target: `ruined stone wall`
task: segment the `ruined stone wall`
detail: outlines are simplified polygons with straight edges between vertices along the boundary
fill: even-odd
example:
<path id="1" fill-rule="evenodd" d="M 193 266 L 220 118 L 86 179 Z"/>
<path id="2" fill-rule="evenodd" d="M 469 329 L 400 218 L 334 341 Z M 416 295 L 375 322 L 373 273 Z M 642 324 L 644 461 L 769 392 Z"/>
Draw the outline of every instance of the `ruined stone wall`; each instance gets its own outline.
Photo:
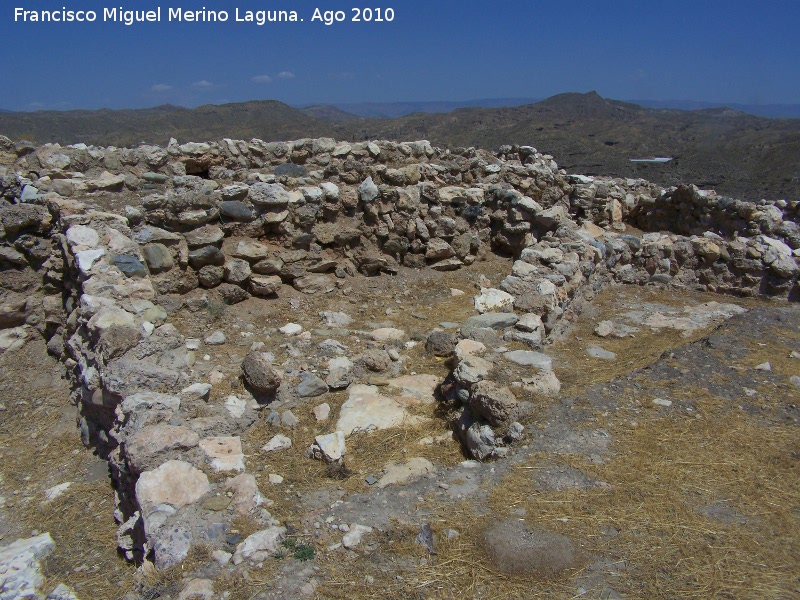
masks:
<path id="1" fill-rule="evenodd" d="M 201 432 L 184 425 L 208 389 L 191 385 L 183 374 L 195 357 L 161 305 L 185 296 L 187 303 L 209 302 L 199 288 L 231 305 L 254 295 L 270 300 L 289 285 L 305 293 L 328 293 L 351 277 L 397 271 L 401 266 L 442 270 L 459 269 L 494 251 L 514 257 L 512 271 L 496 289 L 485 289 L 474 301 L 485 319 L 466 326 L 452 343 L 469 339 L 484 327 L 508 328 L 506 338 L 538 349 L 569 315 L 574 302 L 610 278 L 623 282 L 669 284 L 737 294 L 766 294 L 796 300 L 800 270 L 795 205 L 731 204 L 688 187 L 665 191 L 645 181 L 569 176 L 532 147 L 504 147 L 497 156 L 479 149 L 436 149 L 427 142 L 350 144 L 320 139 L 268 144 L 258 140 L 142 147 L 131 149 L 0 144 L 0 264 L 5 288 L 0 306 L 0 327 L 33 326 L 47 338 L 50 351 L 62 358 L 73 382 L 73 401 L 80 407 L 82 436 L 108 458 L 117 487 L 121 547 L 133 559 L 153 552 L 160 567 L 182 560 L 191 538 L 214 539 L 213 525 L 191 517 L 199 509 L 192 503 L 211 489 L 202 467 L 216 452 L 197 440 L 222 440 L 236 458 L 235 437 L 253 423 L 258 406 L 232 401 L 204 419 Z M 506 394 L 483 383 L 491 368 L 462 346 L 446 394 L 466 404 L 453 426 L 470 453 L 480 459 L 503 455 L 501 439 L 514 440 L 521 433 L 508 418 L 486 419 L 481 407 Z M 241 513 L 271 524 L 252 476 L 242 472 L 231 490 Z M 186 506 L 164 505 L 147 485 L 154 472 L 188 481 Z M 546 372 L 529 386 L 543 393 L 558 386 Z M 642 236 L 622 233 L 627 222 L 652 232 Z"/>
<path id="2" fill-rule="evenodd" d="M 631 223 L 647 231 L 667 230 L 684 235 L 701 235 L 709 230 L 725 238 L 737 236 L 745 237 L 770 236 L 783 241 L 793 249 L 800 249 L 800 202 L 783 200 L 750 202 L 717 195 L 714 191 L 699 190 L 696 186 L 682 185 L 653 198 L 643 197 L 632 212 L 629 219 Z"/>

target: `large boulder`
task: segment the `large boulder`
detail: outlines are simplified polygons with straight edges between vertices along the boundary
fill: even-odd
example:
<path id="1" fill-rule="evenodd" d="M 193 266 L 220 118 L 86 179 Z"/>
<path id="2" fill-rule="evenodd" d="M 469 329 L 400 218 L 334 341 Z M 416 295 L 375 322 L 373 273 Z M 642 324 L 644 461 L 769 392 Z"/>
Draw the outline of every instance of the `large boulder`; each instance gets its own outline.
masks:
<path id="1" fill-rule="evenodd" d="M 427 352 L 439 357 L 448 357 L 452 356 L 459 339 L 455 334 L 437 330 L 432 332 L 427 338 L 425 348 Z"/>
<path id="2" fill-rule="evenodd" d="M 255 351 L 251 351 L 245 358 L 242 363 L 243 380 L 255 393 L 266 396 L 273 396 L 280 385 L 281 381 L 280 375 L 273 367 L 268 355 Z"/>
<path id="3" fill-rule="evenodd" d="M 475 384 L 472 389 L 470 399 L 470 408 L 477 414 L 484 418 L 493 426 L 510 423 L 514 418 L 517 407 L 517 400 L 511 391 L 507 388 L 485 379 Z"/>

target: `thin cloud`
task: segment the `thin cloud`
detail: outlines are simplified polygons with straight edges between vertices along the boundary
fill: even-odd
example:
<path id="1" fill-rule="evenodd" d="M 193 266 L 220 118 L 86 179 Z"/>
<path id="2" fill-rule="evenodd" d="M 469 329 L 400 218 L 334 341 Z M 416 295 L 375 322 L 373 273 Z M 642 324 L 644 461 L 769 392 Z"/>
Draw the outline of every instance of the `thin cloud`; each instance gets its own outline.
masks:
<path id="1" fill-rule="evenodd" d="M 194 88 L 201 89 L 209 89 L 215 87 L 214 84 L 206 80 L 201 80 L 192 84 Z"/>
<path id="2" fill-rule="evenodd" d="M 173 87 L 169 85 L 161 83 L 160 83 L 153 85 L 150 89 L 150 91 L 155 92 L 164 92 L 169 91 L 173 89 Z"/>
<path id="3" fill-rule="evenodd" d="M 283 79 L 292 79 L 296 77 L 295 74 L 289 71 L 281 71 L 277 76 L 278 78 Z"/>
<path id="4" fill-rule="evenodd" d="M 251 82 L 252 81 L 256 83 L 269 83 L 273 81 L 272 77 L 268 75 L 259 75 L 251 78 Z"/>

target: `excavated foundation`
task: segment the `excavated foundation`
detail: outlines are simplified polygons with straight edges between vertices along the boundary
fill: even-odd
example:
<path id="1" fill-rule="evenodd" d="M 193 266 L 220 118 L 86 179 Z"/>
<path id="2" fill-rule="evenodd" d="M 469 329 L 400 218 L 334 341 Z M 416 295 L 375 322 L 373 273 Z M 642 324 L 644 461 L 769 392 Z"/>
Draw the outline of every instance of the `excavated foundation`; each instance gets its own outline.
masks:
<path id="1" fill-rule="evenodd" d="M 0 218 L 0 265 L 8 282 L 0 310 L 0 327 L 37 327 L 69 372 L 83 440 L 108 459 L 116 489 L 120 547 L 128 558 L 167 567 L 181 562 L 198 539 L 213 546 L 236 516 L 249 516 L 277 537 L 282 529 L 268 512 L 254 476 L 246 471 L 240 439 L 275 403 L 323 397 L 334 390 L 347 390 L 352 400 L 368 398 L 376 414 L 396 400 L 380 394 L 371 377 L 381 371 L 406 396 L 447 405 L 449 423 L 467 455 L 480 460 L 502 458 L 526 433 L 520 421 L 537 396 L 558 395 L 559 383 L 543 348 L 605 282 L 670 286 L 748 296 L 765 295 L 797 301 L 800 246 L 797 203 L 736 201 L 688 186 L 664 191 L 649 182 L 569 175 L 532 147 L 505 147 L 500 155 L 472 148 L 437 149 L 425 141 L 350 143 L 321 139 L 276 143 L 229 141 L 125 149 L 51 145 L 36 148 L 3 140 Z M 209 393 L 218 382 L 195 382 L 189 373 L 202 352 L 200 340 L 186 338 L 168 317 L 182 308 L 209 312 L 254 298 L 269 304 L 292 290 L 315 297 L 346 297 L 352 281 L 415 268 L 448 272 L 472 267 L 494 253 L 514 260 L 499 286 L 484 285 L 473 301 L 479 314 L 452 328 L 432 332 L 425 341 L 428 352 L 448 360 L 449 376 L 423 385 L 403 370 L 400 352 L 414 342 L 403 330 L 386 326 L 349 332 L 365 341 L 356 361 L 337 354 L 330 330 L 347 330 L 349 316 L 339 311 L 321 315 L 327 332 L 319 338 L 287 329 L 283 335 L 296 335 L 306 371 L 273 364 L 280 337 L 253 347 L 242 360 L 241 382 L 223 402 L 210 406 Z M 353 422 L 341 417 L 308 451 L 309 460 L 340 462 L 352 431 L 388 425 L 365 413 Z M 523 386 L 511 390 L 500 382 L 498 361 L 483 355 L 481 338 L 500 335 L 510 346 L 504 357 L 530 370 Z M 220 512 L 212 499 L 223 497 L 235 508 Z"/>

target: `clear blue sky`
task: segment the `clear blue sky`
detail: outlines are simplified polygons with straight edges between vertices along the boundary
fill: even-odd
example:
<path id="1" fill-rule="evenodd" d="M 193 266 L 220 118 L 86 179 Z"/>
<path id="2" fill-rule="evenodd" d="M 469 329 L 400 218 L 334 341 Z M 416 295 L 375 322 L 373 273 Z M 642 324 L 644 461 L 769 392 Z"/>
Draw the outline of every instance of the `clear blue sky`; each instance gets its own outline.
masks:
<path id="1" fill-rule="evenodd" d="M 603 96 L 619 99 L 690 100 L 735 103 L 800 103 L 800 0 L 748 2 L 740 0 L 649 1 L 609 0 L 579 1 L 371 0 L 119 0 L 3 0 L 0 16 L 4 76 L 0 88 L 0 108 L 15 110 L 95 108 L 135 108 L 170 103 L 187 106 L 271 98 L 294 104 L 376 101 L 415 101 L 548 96 L 567 91 L 597 91 Z M 393 23 L 341 23 L 328 27 L 310 20 L 317 5 L 322 11 L 342 9 L 350 19 L 353 7 L 394 8 Z M 98 11 L 96 23 L 41 24 L 14 22 L 15 7 L 31 10 L 58 9 Z M 104 7 L 121 6 L 135 11 L 162 7 L 162 22 L 128 25 L 102 21 Z M 229 23 L 167 23 L 167 8 L 228 10 Z M 255 24 L 233 22 L 236 10 L 296 10 L 304 22 Z"/>

